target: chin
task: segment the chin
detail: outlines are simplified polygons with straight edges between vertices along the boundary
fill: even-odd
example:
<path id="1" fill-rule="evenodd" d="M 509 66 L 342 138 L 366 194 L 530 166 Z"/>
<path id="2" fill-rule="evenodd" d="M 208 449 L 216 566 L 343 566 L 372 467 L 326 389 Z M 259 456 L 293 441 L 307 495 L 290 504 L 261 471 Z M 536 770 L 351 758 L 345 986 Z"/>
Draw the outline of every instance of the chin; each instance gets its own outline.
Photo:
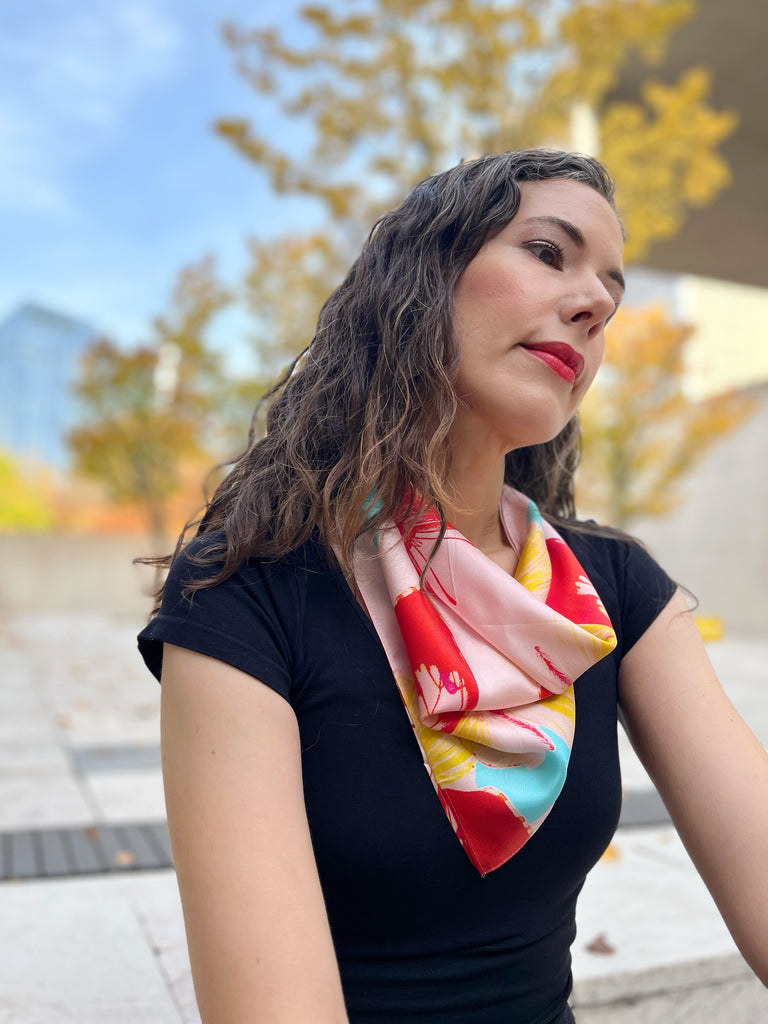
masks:
<path id="1" fill-rule="evenodd" d="M 563 429 L 571 418 L 570 416 L 565 420 L 549 421 L 545 423 L 527 424 L 525 430 L 518 433 L 513 443 L 510 444 L 509 451 L 546 443 L 554 439 Z"/>

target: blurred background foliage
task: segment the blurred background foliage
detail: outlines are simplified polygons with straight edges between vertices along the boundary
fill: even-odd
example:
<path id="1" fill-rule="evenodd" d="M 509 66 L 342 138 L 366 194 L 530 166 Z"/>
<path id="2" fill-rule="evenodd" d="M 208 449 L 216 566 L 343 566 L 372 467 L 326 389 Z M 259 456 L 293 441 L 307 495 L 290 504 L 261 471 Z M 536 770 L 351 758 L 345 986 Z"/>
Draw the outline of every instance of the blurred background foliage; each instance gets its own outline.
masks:
<path id="1" fill-rule="evenodd" d="M 43 469 L 24 466 L 9 453 L 0 450 L 0 532 L 15 532 L 21 530 L 28 532 L 42 532 L 49 529 L 54 523 L 54 507 L 51 477 Z"/>
<path id="2" fill-rule="evenodd" d="M 586 149 L 602 157 L 616 180 L 619 211 L 627 232 L 627 261 L 639 260 L 654 241 L 674 235 L 692 208 L 712 203 L 730 180 L 719 146 L 736 128 L 737 116 L 710 106 L 707 67 L 689 67 L 671 86 L 652 79 L 672 32 L 695 13 L 690 0 L 367 0 L 361 3 L 309 3 L 300 9 L 300 44 L 280 28 L 222 27 L 237 69 L 257 96 L 302 131 L 290 133 L 291 145 L 260 132 L 257 120 L 221 115 L 214 132 L 265 177 L 277 197 L 308 196 L 324 211 L 324 222 L 306 233 L 250 238 L 250 266 L 241 281 L 224 286 L 211 259 L 182 269 L 168 311 L 155 318 L 151 341 L 128 351 L 101 337 L 86 352 L 77 389 L 84 420 L 69 436 L 77 478 L 99 486 L 103 508 L 121 509 L 112 520 L 142 522 L 157 539 L 174 534 L 199 503 L 202 470 L 245 445 L 251 406 L 270 380 L 309 342 L 320 305 L 341 278 L 377 215 L 401 200 L 415 181 L 467 157 L 536 145 Z M 624 526 L 640 515 L 661 515 L 673 507 L 684 476 L 711 443 L 749 414 L 749 406 L 733 394 L 693 403 L 684 396 L 685 347 L 691 332 L 657 308 L 619 312 L 608 331 L 607 371 L 584 409 L 585 437 L 580 489 L 590 513 Z M 247 311 L 248 335 L 258 370 L 249 377 L 229 377 L 208 339 L 211 320 L 234 303 Z M 0 510 L 0 524 L 24 522 L 34 530 L 56 515 L 33 479 L 24 482 L 9 462 L 8 511 Z M 617 78 L 629 58 L 643 60 L 649 73 L 634 103 L 613 99 Z M 77 501 L 59 501 L 59 522 L 88 521 Z M 31 501 L 29 517 L 11 510 Z"/>
<path id="3" fill-rule="evenodd" d="M 153 539 L 161 541 L 170 533 L 169 501 L 183 490 L 192 468 L 194 474 L 210 462 L 214 452 L 222 449 L 230 427 L 228 416 L 229 382 L 224 372 L 222 356 L 207 344 L 206 332 L 214 316 L 232 301 L 232 294 L 217 281 L 213 260 L 207 259 L 181 270 L 168 312 L 154 319 L 152 341 L 133 350 L 123 351 L 107 338 L 97 339 L 85 353 L 76 390 L 83 412 L 83 423 L 69 434 L 68 440 L 74 455 L 76 472 L 103 483 L 107 497 L 117 504 L 136 505 L 143 509 L 147 527 Z"/>
<path id="4" fill-rule="evenodd" d="M 621 310 L 610 325 L 606 355 L 600 376 L 580 406 L 583 437 L 583 460 L 578 477 L 578 507 L 593 509 L 607 522 L 624 529 L 637 520 L 662 516 L 672 511 L 680 499 L 685 476 L 699 462 L 715 441 L 741 424 L 756 409 L 753 402 L 739 392 L 726 392 L 695 402 L 685 396 L 685 349 L 693 328 L 673 320 L 661 305 Z"/>
<path id="5" fill-rule="evenodd" d="M 695 12 L 691 0 L 437 0 L 369 0 L 358 13 L 347 13 L 348 5 L 306 5 L 301 14 L 316 42 L 296 47 L 277 30 L 225 26 L 225 38 L 236 59 L 238 70 L 262 98 L 270 98 L 286 119 L 299 120 L 306 128 L 307 147 L 298 153 L 261 134 L 253 122 L 240 118 L 220 118 L 215 130 L 265 173 L 276 193 L 313 195 L 327 207 L 330 233 L 348 261 L 350 236 L 356 249 L 364 231 L 382 211 L 398 203 L 415 182 L 458 161 L 478 155 L 540 145 L 569 146 L 574 115 L 586 107 L 596 118 L 596 145 L 618 183 L 621 214 L 628 231 L 627 260 L 638 259 L 653 240 L 674 234 L 690 207 L 712 202 L 730 178 L 717 147 L 736 128 L 735 114 L 715 111 L 708 105 L 709 81 L 705 68 L 691 68 L 671 87 L 648 80 L 635 104 L 611 100 L 622 65 L 635 54 L 651 66 L 661 60 L 669 34 Z"/>

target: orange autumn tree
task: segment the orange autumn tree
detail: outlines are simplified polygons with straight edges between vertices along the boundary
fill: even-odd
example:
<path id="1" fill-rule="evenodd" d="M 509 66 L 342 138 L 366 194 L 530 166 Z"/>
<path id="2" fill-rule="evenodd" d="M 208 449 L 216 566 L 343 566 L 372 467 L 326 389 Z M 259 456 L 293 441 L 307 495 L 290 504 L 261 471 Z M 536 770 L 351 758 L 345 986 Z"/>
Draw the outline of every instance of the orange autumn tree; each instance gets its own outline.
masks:
<path id="1" fill-rule="evenodd" d="M 690 326 L 673 321 L 661 305 L 643 309 L 621 309 L 608 329 L 605 361 L 596 381 L 580 407 L 583 430 L 583 460 L 577 478 L 579 507 L 616 526 L 626 527 L 638 519 L 663 515 L 671 511 L 680 499 L 683 477 L 721 437 L 744 421 L 753 412 L 753 404 L 735 391 L 696 401 L 686 396 L 684 388 L 686 346 L 694 330 Z"/>
<path id="2" fill-rule="evenodd" d="M 153 341 L 129 350 L 123 350 L 109 339 L 99 339 L 85 351 L 76 392 L 83 411 L 83 422 L 68 434 L 76 472 L 99 482 L 114 503 L 141 508 L 147 530 L 159 545 L 167 544 L 170 531 L 175 532 L 182 524 L 169 522 L 173 498 L 188 486 L 191 472 L 199 495 L 194 504 L 202 504 L 201 482 L 205 468 L 221 457 L 221 440 L 226 428 L 226 383 L 221 356 L 210 348 L 206 335 L 213 317 L 231 301 L 230 293 L 218 282 L 212 261 L 204 260 L 183 270 L 175 287 L 170 312 L 153 320 Z"/>

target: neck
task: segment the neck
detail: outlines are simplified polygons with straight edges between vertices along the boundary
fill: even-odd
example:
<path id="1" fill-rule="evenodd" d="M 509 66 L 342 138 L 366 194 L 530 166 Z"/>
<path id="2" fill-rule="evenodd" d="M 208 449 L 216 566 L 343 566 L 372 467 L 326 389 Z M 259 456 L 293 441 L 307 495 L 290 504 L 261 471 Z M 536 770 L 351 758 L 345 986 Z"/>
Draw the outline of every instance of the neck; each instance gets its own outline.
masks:
<path id="1" fill-rule="evenodd" d="M 463 459 L 456 453 L 448 484 L 448 490 L 453 498 L 447 512 L 450 523 L 478 548 L 497 562 L 506 564 L 510 562 L 512 550 L 499 517 L 499 506 L 504 479 L 504 459 L 484 468 L 474 459 Z"/>

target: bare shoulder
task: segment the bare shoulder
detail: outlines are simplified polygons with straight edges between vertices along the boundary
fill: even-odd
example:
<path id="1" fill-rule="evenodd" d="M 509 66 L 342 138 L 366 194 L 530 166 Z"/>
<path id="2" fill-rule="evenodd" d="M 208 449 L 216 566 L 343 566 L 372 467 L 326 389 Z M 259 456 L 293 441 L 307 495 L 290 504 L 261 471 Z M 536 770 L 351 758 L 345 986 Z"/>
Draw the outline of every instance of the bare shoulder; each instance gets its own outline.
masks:
<path id="1" fill-rule="evenodd" d="M 668 747 L 691 746 L 690 756 L 699 751 L 702 758 L 711 759 L 712 744 L 730 736 L 733 729 L 739 734 L 746 727 L 724 691 L 712 666 L 685 596 L 679 591 L 622 660 L 619 675 L 619 701 L 630 736 L 654 769 L 666 772 L 665 753 L 676 763 L 680 761 Z"/>
<path id="2" fill-rule="evenodd" d="M 636 701 L 642 703 L 644 697 L 659 700 L 675 699 L 690 688 L 697 690 L 706 689 L 713 695 L 724 692 L 712 668 L 685 594 L 677 591 L 646 631 L 622 659 L 620 674 L 620 700 L 625 711 L 631 710 Z M 688 665 L 688 670 L 680 674 L 680 662 Z M 667 686 L 672 676 L 677 680 L 673 687 Z"/>
<path id="3" fill-rule="evenodd" d="M 219 754 L 223 770 L 231 770 L 238 760 L 269 760 L 266 745 L 280 748 L 283 761 L 299 762 L 298 727 L 293 710 L 284 698 L 251 676 L 216 659 L 165 643 L 162 674 L 162 726 L 164 754 L 167 746 L 179 738 L 198 747 L 196 754 L 214 758 Z M 262 731 L 262 722 L 270 723 L 260 744 L 253 744 L 254 730 Z M 221 741 L 218 751 L 213 743 L 218 737 Z M 215 765 L 207 764 L 206 777 Z"/>
<path id="4" fill-rule="evenodd" d="M 294 712 L 285 699 L 254 678 L 220 661 L 166 644 L 163 664 L 161 718 L 163 771 L 169 827 L 183 906 L 195 986 L 203 1021 L 249 1022 L 253 1020 L 341 1022 L 346 1020 L 336 963 L 315 864 L 303 800 L 299 732 Z"/>

